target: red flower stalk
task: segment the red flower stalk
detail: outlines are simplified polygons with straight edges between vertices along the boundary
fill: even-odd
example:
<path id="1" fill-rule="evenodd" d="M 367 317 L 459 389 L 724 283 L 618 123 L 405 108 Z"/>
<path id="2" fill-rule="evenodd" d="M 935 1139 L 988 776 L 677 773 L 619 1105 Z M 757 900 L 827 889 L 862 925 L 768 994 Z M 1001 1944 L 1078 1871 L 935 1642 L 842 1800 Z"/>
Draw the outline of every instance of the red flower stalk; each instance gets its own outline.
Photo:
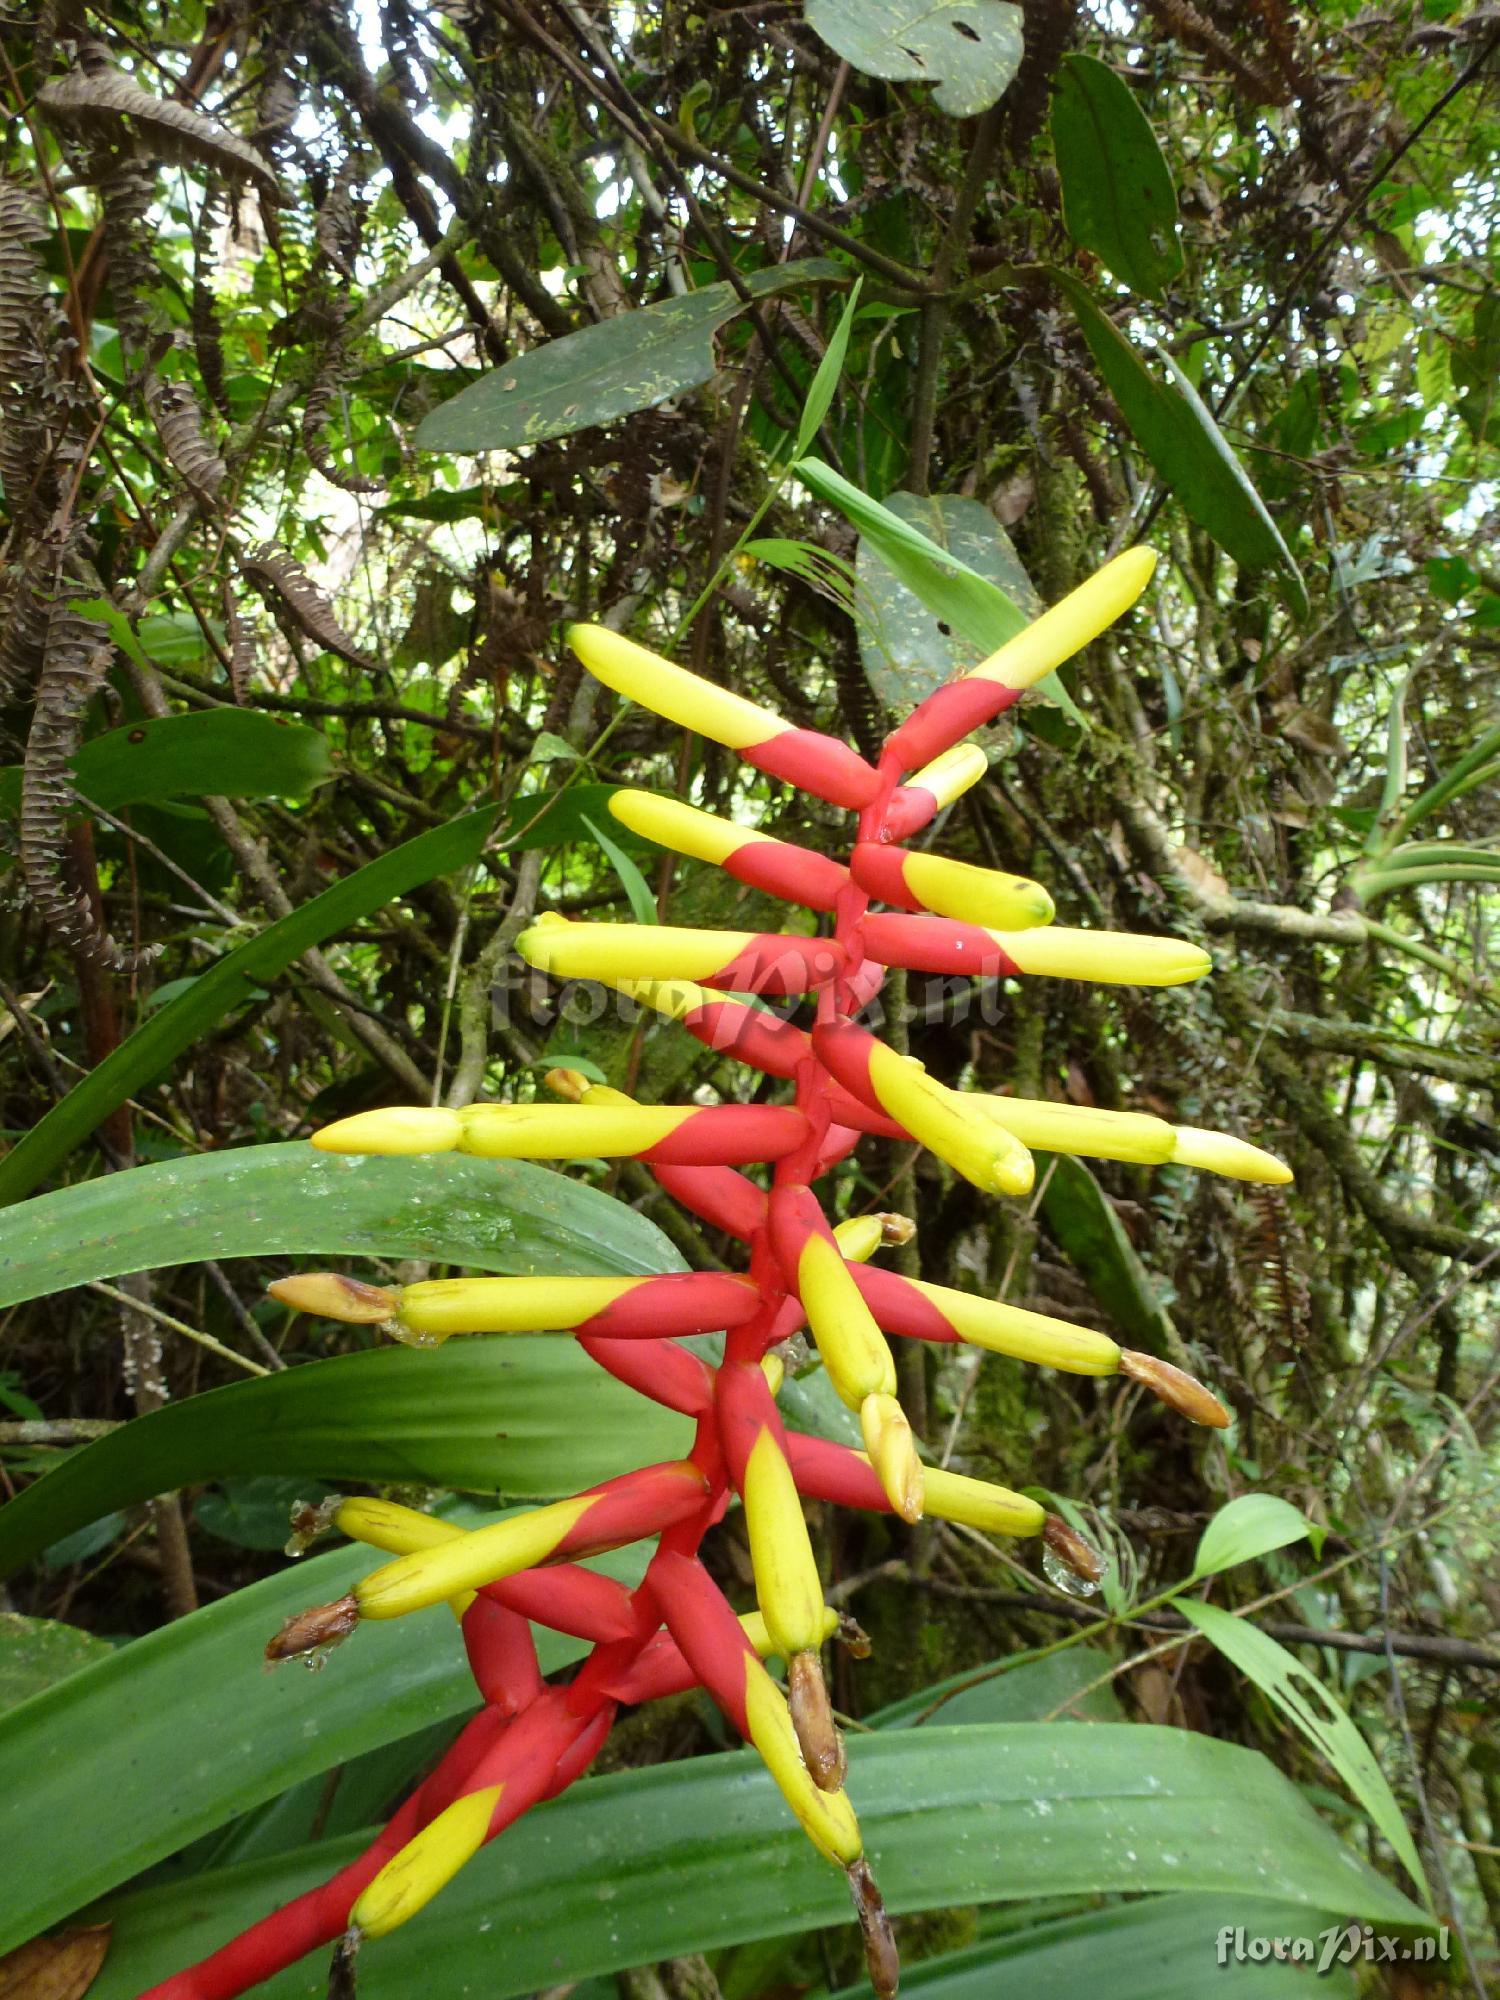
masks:
<path id="1" fill-rule="evenodd" d="M 376 1498 L 337 1504 L 332 1524 L 391 1555 L 335 1604 L 301 1614 L 267 1648 L 273 1658 L 350 1633 L 363 1621 L 447 1603 L 458 1616 L 482 1709 L 361 1860 L 150 1994 L 146 2000 L 228 2000 L 322 1942 L 382 1936 L 426 1903 L 472 1853 L 587 1769 L 618 1707 L 701 1684 L 758 1751 L 815 1846 L 847 1871 L 877 1994 L 895 1992 L 896 1952 L 843 1783 L 844 1759 L 818 1660 L 837 1619 L 825 1607 L 801 1499 L 956 1520 L 998 1535 L 1041 1535 L 1082 1574 L 1098 1563 L 1082 1539 L 1022 1494 L 923 1464 L 899 1404 L 888 1336 L 961 1343 L 1081 1374 L 1126 1375 L 1196 1422 L 1228 1422 L 1214 1396 L 1179 1369 L 1052 1318 L 865 1265 L 880 1243 L 911 1234 L 905 1220 L 877 1215 L 830 1226 L 813 1185 L 868 1132 L 915 1139 L 988 1193 L 1022 1193 L 1032 1184 L 1031 1146 L 1144 1162 L 1172 1160 L 1266 1182 L 1290 1178 L 1278 1161 L 1241 1141 L 1146 1117 L 950 1091 L 858 1023 L 890 967 L 1173 985 L 1208 971 L 1207 954 L 1177 941 L 1052 928 L 1052 900 L 1039 885 L 914 850 L 904 844 L 985 771 L 983 753 L 955 739 L 994 716 L 1127 609 L 1149 580 L 1151 558 L 1129 551 L 965 678 L 933 693 L 890 737 L 877 766 L 831 738 L 792 725 L 598 627 L 575 627 L 570 641 L 588 668 L 615 690 L 731 747 L 759 769 L 860 814 L 848 865 L 663 798 L 622 790 L 610 808 L 627 827 L 833 920 L 827 937 L 537 921 L 517 947 L 534 968 L 602 980 L 679 1022 L 701 1041 L 792 1085 L 790 1104 L 644 1106 L 569 1071 L 548 1078 L 564 1102 L 365 1112 L 323 1131 L 314 1143 L 335 1151 L 643 1159 L 672 1196 L 748 1247 L 746 1275 L 684 1274 L 642 1279 L 460 1279 L 389 1290 L 318 1272 L 272 1287 L 285 1302 L 428 1346 L 452 1335 L 563 1331 L 621 1382 L 695 1420 L 691 1455 L 469 1532 Z M 772 1349 L 806 1324 L 837 1393 L 860 1415 L 865 1453 L 785 1431 L 775 1403 L 783 1369 Z M 761 1612 L 738 1619 L 699 1558 L 702 1539 L 735 1497 L 744 1507 Z M 587 1639 L 594 1650 L 565 1687 L 542 1683 L 527 1620 Z M 578 1556 L 652 1537 L 657 1546 L 634 1592 L 578 1566 Z M 814 996 L 811 1033 L 726 994 L 736 991 Z M 722 1330 L 722 1364 L 700 1361 L 675 1336 Z M 787 1660 L 790 1703 L 760 1660 L 772 1651 Z M 736 1169 L 770 1163 L 770 1193 Z"/>

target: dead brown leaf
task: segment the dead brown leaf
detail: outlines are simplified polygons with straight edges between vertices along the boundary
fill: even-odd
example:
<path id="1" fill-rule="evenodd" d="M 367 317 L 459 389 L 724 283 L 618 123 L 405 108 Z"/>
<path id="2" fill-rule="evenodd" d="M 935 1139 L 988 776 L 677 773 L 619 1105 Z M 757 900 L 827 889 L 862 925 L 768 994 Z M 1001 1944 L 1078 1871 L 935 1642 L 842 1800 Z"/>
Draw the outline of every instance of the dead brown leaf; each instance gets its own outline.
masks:
<path id="1" fill-rule="evenodd" d="M 109 1947 L 111 1928 L 106 1924 L 35 1939 L 0 1959 L 0 2000 L 82 2000 L 98 1975 Z"/>

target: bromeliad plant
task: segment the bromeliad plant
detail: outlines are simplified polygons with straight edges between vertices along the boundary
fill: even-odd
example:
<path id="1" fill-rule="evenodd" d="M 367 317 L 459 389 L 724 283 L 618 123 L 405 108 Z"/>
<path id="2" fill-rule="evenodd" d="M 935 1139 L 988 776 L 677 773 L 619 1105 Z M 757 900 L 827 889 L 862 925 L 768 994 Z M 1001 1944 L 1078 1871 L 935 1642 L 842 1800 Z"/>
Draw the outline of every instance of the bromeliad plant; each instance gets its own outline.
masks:
<path id="1" fill-rule="evenodd" d="M 900 1406 L 888 1334 L 971 1346 L 1076 1373 L 1134 1379 L 1196 1423 L 1226 1424 L 1218 1399 L 1179 1368 L 1053 1318 L 871 1267 L 878 1245 L 910 1235 L 906 1218 L 867 1214 L 832 1227 L 813 1188 L 867 1133 L 917 1141 L 986 1193 L 1023 1194 L 1033 1185 L 1032 1146 L 1117 1160 L 1179 1163 L 1273 1184 L 1291 1178 L 1278 1160 L 1241 1140 L 1144 1116 L 951 1091 L 858 1021 L 892 967 L 978 976 L 1045 975 L 1169 986 L 1208 972 L 1207 954 L 1178 940 L 1059 928 L 1041 885 L 947 860 L 905 845 L 985 771 L 983 750 L 960 742 L 1125 613 L 1148 583 L 1154 559 L 1139 549 L 1120 557 L 964 678 L 936 690 L 888 737 L 877 765 L 591 625 L 572 628 L 571 644 L 608 686 L 859 819 L 847 864 L 640 791 L 616 792 L 610 810 L 635 832 L 832 919 L 823 937 L 540 920 L 517 942 L 530 965 L 559 976 L 600 980 L 678 1022 L 705 1044 L 793 1085 L 788 1103 L 648 1106 L 564 1070 L 548 1079 L 564 1102 L 373 1110 L 326 1128 L 313 1143 L 340 1153 L 424 1154 L 456 1150 L 491 1158 L 638 1157 L 675 1199 L 746 1245 L 747 1271 L 618 1278 L 464 1278 L 385 1289 L 326 1272 L 290 1278 L 272 1288 L 284 1302 L 431 1347 L 453 1335 L 564 1330 L 619 1381 L 696 1422 L 690 1455 L 471 1531 L 378 1498 L 334 1501 L 299 1524 L 306 1539 L 329 1526 L 392 1555 L 343 1598 L 294 1617 L 266 1650 L 273 1661 L 328 1647 L 363 1623 L 447 1604 L 457 1616 L 482 1707 L 365 1855 L 151 1994 L 151 2000 L 227 2000 L 319 1945 L 339 1939 L 343 1958 L 414 1916 L 481 1846 L 588 1769 L 620 1707 L 701 1685 L 756 1748 L 815 1847 L 848 1874 L 877 1994 L 896 1990 L 896 1950 L 845 1788 L 845 1757 L 821 1673 L 820 1651 L 834 1630 L 801 1506 L 807 1497 L 919 1519 L 923 1513 L 1012 1538 L 1039 1535 L 1075 1570 L 1098 1573 L 1093 1550 L 1030 1497 L 923 1464 Z M 781 1344 L 806 1326 L 834 1388 L 860 1421 L 865 1451 L 786 1431 L 777 1410 Z M 700 1558 L 704 1538 L 735 1498 L 743 1505 L 760 1610 L 737 1618 Z M 542 1681 L 530 1620 L 590 1641 L 593 1651 L 567 1686 Z M 634 1591 L 581 1565 L 586 1556 L 653 1537 L 656 1546 Z M 737 997 L 741 994 L 808 995 L 815 1011 L 807 1029 Z M 723 1361 L 712 1367 L 678 1337 L 723 1331 Z M 761 1662 L 772 1653 L 787 1662 L 786 1693 Z M 739 1169 L 769 1163 L 769 1191 Z"/>

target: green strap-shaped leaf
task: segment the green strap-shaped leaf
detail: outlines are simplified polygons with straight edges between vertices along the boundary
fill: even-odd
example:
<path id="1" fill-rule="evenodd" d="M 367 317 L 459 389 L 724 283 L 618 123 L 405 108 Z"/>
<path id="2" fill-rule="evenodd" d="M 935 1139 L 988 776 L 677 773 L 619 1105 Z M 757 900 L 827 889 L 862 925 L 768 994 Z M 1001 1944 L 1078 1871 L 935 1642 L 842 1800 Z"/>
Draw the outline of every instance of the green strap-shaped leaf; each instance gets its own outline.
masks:
<path id="1" fill-rule="evenodd" d="M 1132 433 L 1156 471 L 1191 516 L 1247 571 L 1276 567 L 1283 573 L 1294 607 L 1305 617 L 1309 605 L 1301 575 L 1277 526 L 1208 408 L 1170 355 L 1159 349 L 1153 358 L 1160 372 L 1153 372 L 1123 333 L 1111 323 L 1085 284 L 1072 273 L 1054 270 L 1049 274 L 1070 302 L 1091 352 Z"/>
<path id="2" fill-rule="evenodd" d="M 563 1338 L 456 1342 L 434 1353 L 388 1348 L 295 1367 L 278 1375 L 231 1385 L 134 1420 L 71 1455 L 0 1510 L 0 1575 L 99 1516 L 174 1487 L 251 1471 L 438 1484 L 530 1495 L 570 1492 L 653 1458 L 678 1456 L 689 1439 L 686 1423 L 620 1387 Z M 530 1163 L 485 1161 L 454 1155 L 399 1160 L 330 1155 L 296 1143 L 238 1150 L 130 1170 L 43 1196 L 0 1215 L 0 1303 L 9 1305 L 101 1277 L 209 1258 L 317 1253 L 421 1258 L 504 1274 L 643 1275 L 682 1267 L 677 1253 L 655 1226 L 621 1202 Z"/>
<path id="3" fill-rule="evenodd" d="M 79 795 L 109 812 L 168 798 L 203 796 L 208 789 L 229 797 L 295 797 L 304 795 L 334 775 L 327 739 L 317 730 L 257 711 L 222 708 L 140 721 L 90 738 L 71 761 Z M 0 769 L 0 814 L 13 815 L 20 809 L 21 768 Z"/>
<path id="4" fill-rule="evenodd" d="M 383 1349 L 316 1362 L 209 1392 L 141 1417 L 74 1453 L 0 1509 L 0 1578 L 90 1521 L 172 1489 L 258 1471 L 371 1484 L 432 1485 L 520 1497 L 553 1497 L 577 1491 L 646 1463 L 685 1456 L 693 1437 L 689 1421 L 638 1397 L 588 1360 L 565 1336 L 455 1340 L 437 1352 Z"/>
<path id="5" fill-rule="evenodd" d="M 1175 1343 L 1175 1330 L 1150 1274 L 1130 1242 L 1114 1208 L 1090 1169 L 1081 1161 L 1065 1156 L 1047 1156 L 1037 1167 L 1043 1182 L 1042 1209 L 1049 1229 L 1112 1321 L 1131 1341 L 1152 1354 L 1171 1354 Z"/>
<path id="6" fill-rule="evenodd" d="M 1025 1996 L 1025 2000 L 1072 2000 L 1101 1987 L 1101 1968 L 1107 1967 L 1107 2000 L 1219 2000 L 1308 2000 L 1311 1974 L 1324 1950 L 1335 1946 L 1303 1909 L 1243 1897 L 1189 1893 L 1154 1897 L 1027 1926 L 1005 1936 L 903 1968 L 901 1992 L 909 2000 L 998 2000 L 1001 1995 Z M 1335 1961 L 1315 1979 L 1316 2000 L 1352 2000 L 1356 1987 L 1348 1967 Z M 1250 1940 L 1295 1939 L 1296 1957 L 1249 1956 Z M 847 1988 L 833 2000 L 868 2000 L 869 1988 Z"/>
<path id="7" fill-rule="evenodd" d="M 994 103 L 1014 78 L 1023 52 L 1020 7 L 1005 0 L 808 0 L 806 23 L 838 54 L 863 73 L 893 80 L 935 83 L 934 102 L 938 108 L 955 117 L 971 117 Z"/>
<path id="8" fill-rule="evenodd" d="M 1141 1725 L 982 1725 L 852 1739 L 849 1788 L 880 1885 L 892 1912 L 1069 1894 L 1196 1891 L 1271 1914 L 1294 1904 L 1312 1926 L 1353 1916 L 1394 1931 L 1429 1932 L 1430 1919 L 1338 1842 L 1286 1780 L 1260 1754 L 1181 1731 Z M 404 2000 L 430 1988 L 431 1967 L 442 1965 L 445 1992 L 475 1991 L 495 2000 L 644 1962 L 851 1919 L 844 1877 L 810 1849 L 759 1760 L 742 1752 L 586 1781 L 484 1850 L 418 1919 L 361 1954 L 361 2000 Z M 113 1905 L 114 1948 L 90 2000 L 126 2000 L 350 1859 L 359 1843 L 348 1839 L 192 1882 L 191 1896 L 174 1887 L 148 1890 Z M 312 1963 L 261 1988 L 266 2000 L 301 2000 L 320 1991 L 325 1965 Z M 1215 1991 L 1214 1927 L 1204 1932 L 1196 1996 Z"/>
<path id="9" fill-rule="evenodd" d="M 1177 236 L 1177 198 L 1173 180 L 1153 131 L 1131 88 L 1107 63 L 1076 52 L 1063 60 L 1052 99 L 1051 128 L 1062 192 L 1064 223 L 1073 241 L 1096 254 L 1117 279 L 1145 296 L 1159 299 L 1167 284 L 1182 271 L 1183 259 Z"/>
<path id="10" fill-rule="evenodd" d="M 678 1254 L 655 1226 L 627 1206 L 546 1168 L 519 1161 L 486 1161 L 459 1155 L 390 1159 L 321 1153 L 305 1143 L 290 1142 L 158 1163 L 54 1192 L 0 1217 L 0 1307 L 99 1278 L 211 1258 L 339 1253 L 421 1258 L 500 1273 L 648 1274 L 682 1267 Z"/>
<path id="11" fill-rule="evenodd" d="M 205 1834 L 299 1783 L 442 1719 L 468 1714 L 478 1705 L 460 1636 L 447 1608 L 366 1626 L 315 1675 L 296 1663 L 268 1673 L 261 1650 L 286 1618 L 309 1605 L 336 1598 L 384 1559 L 369 1548 L 353 1546 L 303 1561 L 114 1652 L 0 1717 L 0 1850 L 25 1857 L 25 1868 L 8 1868 L 0 1906 L 0 1954 Z M 539 1630 L 542 1667 L 553 1672 L 584 1652 L 582 1643 Z M 600 1558 L 594 1565 L 633 1584 L 644 1569 L 639 1549 Z"/>
<path id="12" fill-rule="evenodd" d="M 499 808 L 488 805 L 414 838 L 361 868 L 221 958 L 177 998 L 151 1015 L 57 1105 L 0 1162 L 0 1205 L 29 1194 L 111 1111 L 168 1068 L 174 1059 L 249 997 L 255 986 L 271 981 L 308 950 L 426 881 L 472 863 L 480 853 Z"/>
<path id="13" fill-rule="evenodd" d="M 480 377 L 422 420 L 414 436 L 419 449 L 463 453 L 531 445 L 655 406 L 708 382 L 714 372 L 713 334 L 745 309 L 747 301 L 725 280 L 687 294 L 615 316 L 556 339 Z M 844 268 L 827 259 L 803 259 L 745 275 L 743 282 L 752 299 L 815 282 L 842 282 Z"/>

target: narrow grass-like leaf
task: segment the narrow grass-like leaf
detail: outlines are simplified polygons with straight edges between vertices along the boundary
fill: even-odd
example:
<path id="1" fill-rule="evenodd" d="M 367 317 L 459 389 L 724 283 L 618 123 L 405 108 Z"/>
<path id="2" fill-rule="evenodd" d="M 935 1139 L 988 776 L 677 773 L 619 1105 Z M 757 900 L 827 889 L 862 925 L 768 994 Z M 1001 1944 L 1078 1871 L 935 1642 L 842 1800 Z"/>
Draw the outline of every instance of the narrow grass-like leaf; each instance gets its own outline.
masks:
<path id="1" fill-rule="evenodd" d="M 831 405 L 843 368 L 863 282 L 862 278 L 856 280 L 842 311 L 839 323 L 820 361 L 806 395 L 794 446 L 794 454 L 799 457 L 811 444 Z"/>
<path id="2" fill-rule="evenodd" d="M 1264 1632 L 1216 1606 L 1186 1599 L 1177 1606 L 1205 1637 L 1253 1682 L 1326 1759 L 1368 1813 L 1430 1905 L 1431 1898 L 1417 1850 L 1386 1777 L 1350 1717 L 1323 1684 L 1292 1653 Z"/>
<path id="3" fill-rule="evenodd" d="M 0 1205 L 25 1197 L 120 1104 L 164 1072 L 177 1057 L 250 996 L 257 986 L 269 983 L 308 950 L 428 880 L 470 864 L 479 856 L 499 808 L 487 805 L 418 836 L 359 869 L 222 957 L 169 1005 L 153 1013 L 34 1126 L 0 1162 Z"/>
<path id="4" fill-rule="evenodd" d="M 600 847 L 623 887 L 634 919 L 638 924 L 653 925 L 659 920 L 656 898 L 640 869 L 625 851 L 590 818 L 582 816 L 582 825 Z"/>

